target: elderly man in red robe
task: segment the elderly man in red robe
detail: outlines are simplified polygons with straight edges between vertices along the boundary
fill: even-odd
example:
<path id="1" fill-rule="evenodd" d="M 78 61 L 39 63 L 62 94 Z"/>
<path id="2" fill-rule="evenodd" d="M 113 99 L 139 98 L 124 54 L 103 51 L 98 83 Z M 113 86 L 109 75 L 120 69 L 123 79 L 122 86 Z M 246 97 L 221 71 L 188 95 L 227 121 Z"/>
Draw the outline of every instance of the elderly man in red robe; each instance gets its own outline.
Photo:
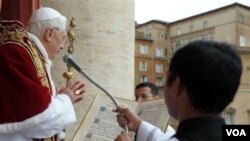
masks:
<path id="1" fill-rule="evenodd" d="M 51 59 L 54 59 L 59 52 L 63 49 L 66 38 L 66 27 L 67 19 L 57 11 L 48 7 L 44 7 L 34 11 L 29 21 L 29 32 L 26 31 L 22 23 L 15 21 L 6 21 L 2 20 L 0 23 L 0 60 L 1 64 L 0 71 L 0 86 L 1 90 L 0 97 L 0 140 L 7 141 L 39 141 L 46 140 L 57 141 L 63 139 L 65 135 L 62 130 L 75 123 L 76 119 L 73 104 L 83 99 L 83 96 L 85 92 L 85 85 L 81 80 L 74 81 L 67 86 L 56 89 L 52 79 L 50 70 L 52 64 Z"/>

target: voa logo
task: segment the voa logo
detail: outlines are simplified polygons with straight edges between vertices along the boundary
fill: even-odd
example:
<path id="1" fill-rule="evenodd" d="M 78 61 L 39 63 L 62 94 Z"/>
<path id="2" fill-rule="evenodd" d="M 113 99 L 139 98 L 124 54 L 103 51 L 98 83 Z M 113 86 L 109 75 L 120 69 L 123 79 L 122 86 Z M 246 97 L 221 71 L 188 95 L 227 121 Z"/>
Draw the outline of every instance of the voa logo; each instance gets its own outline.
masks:
<path id="1" fill-rule="evenodd" d="M 229 136 L 233 135 L 231 136 L 246 136 L 246 133 L 244 129 L 226 129 L 227 135 Z"/>

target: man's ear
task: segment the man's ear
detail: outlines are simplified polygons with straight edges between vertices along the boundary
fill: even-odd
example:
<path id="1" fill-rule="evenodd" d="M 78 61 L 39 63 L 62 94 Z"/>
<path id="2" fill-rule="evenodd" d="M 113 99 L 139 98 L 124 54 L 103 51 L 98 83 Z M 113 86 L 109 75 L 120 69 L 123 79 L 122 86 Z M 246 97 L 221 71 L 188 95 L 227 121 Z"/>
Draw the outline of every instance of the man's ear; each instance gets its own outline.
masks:
<path id="1" fill-rule="evenodd" d="M 53 34 L 53 29 L 49 28 L 47 28 L 44 33 L 44 36 L 45 40 L 50 41 L 52 40 Z"/>
<path id="2" fill-rule="evenodd" d="M 173 87 L 174 92 L 175 90 L 176 96 L 181 96 L 179 95 L 183 94 L 183 92 L 185 88 L 179 77 L 180 76 L 176 76 L 175 80 L 174 80 L 172 85 Z"/>

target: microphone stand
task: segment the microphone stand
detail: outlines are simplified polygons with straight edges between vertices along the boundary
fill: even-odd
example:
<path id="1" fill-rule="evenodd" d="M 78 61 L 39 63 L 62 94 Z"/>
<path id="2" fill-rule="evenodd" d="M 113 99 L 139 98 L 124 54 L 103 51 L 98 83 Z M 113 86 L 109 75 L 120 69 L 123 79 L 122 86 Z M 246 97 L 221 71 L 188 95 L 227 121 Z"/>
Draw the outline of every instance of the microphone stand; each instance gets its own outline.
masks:
<path id="1" fill-rule="evenodd" d="M 111 94 L 99 85 L 94 81 L 81 69 L 76 69 L 79 73 L 86 77 L 89 81 L 101 90 L 110 98 L 115 105 L 117 109 L 119 107 L 117 103 Z M 125 124 L 124 129 L 127 134 L 128 132 L 128 128 L 127 124 Z"/>

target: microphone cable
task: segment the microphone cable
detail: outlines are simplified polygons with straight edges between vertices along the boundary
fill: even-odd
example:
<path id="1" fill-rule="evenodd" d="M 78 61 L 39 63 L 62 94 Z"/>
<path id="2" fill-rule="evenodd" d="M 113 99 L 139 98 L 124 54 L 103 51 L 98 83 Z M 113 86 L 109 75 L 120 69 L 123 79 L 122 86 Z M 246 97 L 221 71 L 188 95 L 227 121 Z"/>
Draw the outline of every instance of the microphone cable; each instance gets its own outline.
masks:
<path id="1" fill-rule="evenodd" d="M 79 67 L 74 61 L 72 56 L 68 54 L 65 54 L 63 57 L 63 61 L 68 64 L 72 66 L 74 68 L 81 74 L 84 76 L 93 84 L 106 94 L 112 101 L 115 105 L 117 109 L 119 107 L 117 103 L 111 94 L 107 91 L 94 81 Z M 124 129 L 126 132 L 127 134 L 129 130 L 128 131 L 128 127 L 126 123 Z"/>

